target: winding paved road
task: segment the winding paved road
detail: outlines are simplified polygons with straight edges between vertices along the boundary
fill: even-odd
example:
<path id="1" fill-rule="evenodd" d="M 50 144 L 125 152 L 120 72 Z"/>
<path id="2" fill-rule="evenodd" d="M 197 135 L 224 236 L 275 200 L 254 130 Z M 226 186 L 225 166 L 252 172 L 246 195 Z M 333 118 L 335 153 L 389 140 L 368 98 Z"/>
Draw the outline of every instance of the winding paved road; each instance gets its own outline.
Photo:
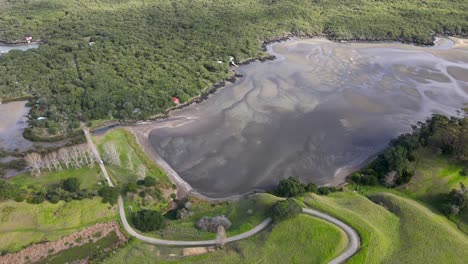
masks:
<path id="1" fill-rule="evenodd" d="M 341 221 L 333 217 L 315 210 L 307 208 L 302 208 L 304 213 L 324 220 L 337 226 L 345 232 L 348 237 L 349 244 L 346 250 L 340 255 L 328 263 L 331 264 L 336 264 L 344 262 L 352 256 L 358 251 L 360 244 L 360 240 L 358 234 L 353 228 Z M 131 235 L 143 241 L 151 244 L 169 246 L 210 246 L 219 244 L 217 240 L 187 241 L 179 241 L 159 239 L 142 235 L 135 231 L 128 222 L 126 216 L 122 197 L 120 196 L 118 199 L 119 212 L 122 223 L 126 231 Z M 227 238 L 225 242 L 228 243 L 244 239 L 256 234 L 268 226 L 272 222 L 272 218 L 267 218 L 261 223 L 250 230 L 241 234 Z M 100 162 L 101 160 L 99 153 L 92 140 L 88 129 L 82 123 L 82 128 L 87 140 L 88 144 L 99 162 L 98 162 L 104 176 L 108 182 L 109 186 L 114 187 L 114 186 L 104 165 Z"/>

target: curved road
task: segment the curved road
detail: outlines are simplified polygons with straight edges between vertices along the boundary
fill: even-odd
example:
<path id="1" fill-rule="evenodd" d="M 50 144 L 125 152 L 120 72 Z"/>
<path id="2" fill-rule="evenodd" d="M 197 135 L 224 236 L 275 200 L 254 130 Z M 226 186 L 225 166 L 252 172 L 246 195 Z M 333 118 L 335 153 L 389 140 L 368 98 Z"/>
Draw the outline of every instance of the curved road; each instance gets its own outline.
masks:
<path id="1" fill-rule="evenodd" d="M 307 208 L 302 208 L 303 213 L 322 219 L 337 226 L 345 232 L 348 237 L 349 244 L 346 250 L 336 258 L 329 262 L 331 264 L 336 264 L 344 262 L 352 256 L 358 251 L 360 244 L 360 240 L 357 232 L 353 228 L 341 221 L 333 217 L 315 210 Z M 135 231 L 128 222 L 126 216 L 122 197 L 120 196 L 118 199 L 119 212 L 122 223 L 127 232 L 138 239 L 151 244 L 169 246 L 210 246 L 219 244 L 217 240 L 189 241 L 179 241 L 159 239 L 142 235 Z M 268 226 L 272 222 L 272 218 L 267 218 L 260 224 L 248 231 L 238 235 L 226 238 L 226 243 L 237 241 L 251 236 L 256 234 Z M 105 178 L 111 188 L 114 186 L 110 178 L 104 165 L 100 162 L 101 160 L 100 156 L 87 128 L 82 124 L 83 131 L 90 147 L 99 162 L 100 167 Z"/>

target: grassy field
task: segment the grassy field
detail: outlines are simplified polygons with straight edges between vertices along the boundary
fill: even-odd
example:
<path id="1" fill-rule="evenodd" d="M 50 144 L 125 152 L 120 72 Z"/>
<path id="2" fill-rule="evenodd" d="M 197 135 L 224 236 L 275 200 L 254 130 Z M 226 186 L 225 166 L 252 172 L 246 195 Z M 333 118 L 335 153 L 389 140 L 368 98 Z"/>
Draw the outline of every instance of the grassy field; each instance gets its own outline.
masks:
<path id="1" fill-rule="evenodd" d="M 347 237 L 341 230 L 330 224 L 312 217 L 304 215 L 300 215 L 292 219 L 289 219 L 274 227 L 272 231 L 265 231 L 255 236 L 245 240 L 231 244 L 226 245 L 225 249 L 208 254 L 199 256 L 182 258 L 173 258 L 167 257 L 169 252 L 159 251 L 153 246 L 137 242 L 131 243 L 112 257 L 107 259 L 105 263 L 119 264 L 120 263 L 152 263 L 156 262 L 161 263 L 279 263 L 325 263 L 340 253 L 347 246 Z M 173 250 L 177 253 L 177 248 Z M 163 252 L 165 256 L 160 256 Z"/>
<path id="2" fill-rule="evenodd" d="M 463 165 L 452 162 L 445 156 L 436 155 L 431 151 L 427 149 L 422 149 L 416 153 L 417 160 L 415 165 L 416 171 L 415 175 L 408 184 L 400 187 L 397 189 L 410 196 L 420 200 L 428 202 L 435 205 L 440 201 L 440 195 L 449 193 L 454 188 L 459 188 L 459 183 L 461 182 L 468 186 L 468 177 L 460 175 Z"/>
<path id="3" fill-rule="evenodd" d="M 118 242 L 118 238 L 114 231 L 108 235 L 100 239 L 96 242 L 92 243 L 88 243 L 78 247 L 73 247 L 67 250 L 61 251 L 60 253 L 49 256 L 36 263 L 39 264 L 55 264 L 70 263 L 71 261 L 83 259 L 90 256 L 99 256 L 103 254 L 101 251 L 107 248 L 111 248 Z"/>
<path id="4" fill-rule="evenodd" d="M 147 176 L 155 177 L 158 181 L 160 187 L 171 187 L 171 184 L 165 173 L 148 158 L 136 141 L 135 137 L 128 131 L 120 128 L 121 129 L 114 129 L 102 136 L 96 137 L 93 139 L 97 145 L 101 156 L 104 154 L 103 147 L 106 142 L 113 142 L 117 147 L 120 154 L 121 166 L 106 166 L 110 171 L 113 178 L 114 182 L 121 185 L 130 182 L 134 182 L 139 178 L 131 169 L 130 158 L 135 171 L 139 165 L 142 164 L 148 169 Z"/>
<path id="5" fill-rule="evenodd" d="M 10 179 L 9 181 L 18 185 L 24 188 L 31 187 L 38 189 L 47 188 L 47 186 L 59 184 L 61 181 L 71 177 L 75 177 L 79 179 L 81 184 L 80 186 L 82 189 L 95 190 L 99 188 L 98 182 L 104 179 L 101 174 L 99 167 L 93 168 L 84 168 L 67 170 L 51 172 L 46 171 L 42 172 L 40 176 L 31 176 L 29 173 L 16 176 Z"/>
<path id="6" fill-rule="evenodd" d="M 149 233 L 150 236 L 155 236 L 166 239 L 183 240 L 195 240 L 214 239 L 217 235 L 214 233 L 201 231 L 194 226 L 198 220 L 204 216 L 213 217 L 211 216 L 225 215 L 231 221 L 232 225 L 227 231 L 228 236 L 232 236 L 249 230 L 259 224 L 269 216 L 269 211 L 271 207 L 279 198 L 269 194 L 257 194 L 236 202 L 213 204 L 198 200 L 193 201 L 191 209 L 194 213 L 192 217 L 185 219 L 171 220 L 166 228 L 160 231 Z"/>
<path id="7" fill-rule="evenodd" d="M 41 204 L 29 204 L 25 202 L 20 203 L 11 201 L 0 202 L 0 249 L 4 249 L 10 251 L 17 251 L 31 243 L 35 243 L 46 240 L 52 241 L 88 226 L 98 222 L 103 222 L 117 218 L 117 207 L 112 208 L 107 204 L 102 203 L 100 198 L 86 199 L 79 201 L 73 201 L 66 203 L 62 201 L 56 204 L 45 202 Z"/>

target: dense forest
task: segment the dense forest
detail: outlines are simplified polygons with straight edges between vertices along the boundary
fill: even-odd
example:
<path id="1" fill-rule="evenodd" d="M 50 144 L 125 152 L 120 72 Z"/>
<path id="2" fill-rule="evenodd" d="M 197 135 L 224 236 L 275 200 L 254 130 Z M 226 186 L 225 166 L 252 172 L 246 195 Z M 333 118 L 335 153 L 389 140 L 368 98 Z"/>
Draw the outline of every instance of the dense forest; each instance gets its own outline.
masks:
<path id="1" fill-rule="evenodd" d="M 30 124 L 36 134 L 62 134 L 79 126 L 78 121 L 101 119 L 144 119 L 164 111 L 173 104 L 171 98 L 176 95 L 183 102 L 230 75 L 228 65 L 229 55 L 240 61 L 265 55 L 260 46 L 263 41 L 287 35 L 325 35 L 333 39 L 397 40 L 422 44 L 431 44 L 433 34 L 464 35 L 468 34 L 468 0 L 394 0 L 390 1 L 370 0 L 246 0 L 177 0 L 84 0 L 80 1 L 64 0 L 0 0 L 0 41 L 5 43 L 20 42 L 28 35 L 41 42 L 39 49 L 24 52 L 12 51 L 0 57 L 0 95 L 2 99 L 33 96 Z M 35 120 L 40 116 L 45 116 L 46 120 Z"/>

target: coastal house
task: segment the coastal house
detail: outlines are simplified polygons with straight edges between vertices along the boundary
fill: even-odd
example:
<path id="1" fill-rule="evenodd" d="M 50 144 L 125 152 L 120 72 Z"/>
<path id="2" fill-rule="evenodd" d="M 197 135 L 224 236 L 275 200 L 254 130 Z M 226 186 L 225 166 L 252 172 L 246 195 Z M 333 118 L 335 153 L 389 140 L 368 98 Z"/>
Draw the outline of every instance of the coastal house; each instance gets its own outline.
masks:
<path id="1" fill-rule="evenodd" d="M 172 99 L 175 104 L 179 105 L 180 103 L 180 101 L 178 97 L 174 96 L 173 95 Z"/>
<path id="2" fill-rule="evenodd" d="M 29 44 L 31 42 L 32 38 L 32 36 L 31 35 L 27 35 L 26 34 L 25 39 Z"/>

